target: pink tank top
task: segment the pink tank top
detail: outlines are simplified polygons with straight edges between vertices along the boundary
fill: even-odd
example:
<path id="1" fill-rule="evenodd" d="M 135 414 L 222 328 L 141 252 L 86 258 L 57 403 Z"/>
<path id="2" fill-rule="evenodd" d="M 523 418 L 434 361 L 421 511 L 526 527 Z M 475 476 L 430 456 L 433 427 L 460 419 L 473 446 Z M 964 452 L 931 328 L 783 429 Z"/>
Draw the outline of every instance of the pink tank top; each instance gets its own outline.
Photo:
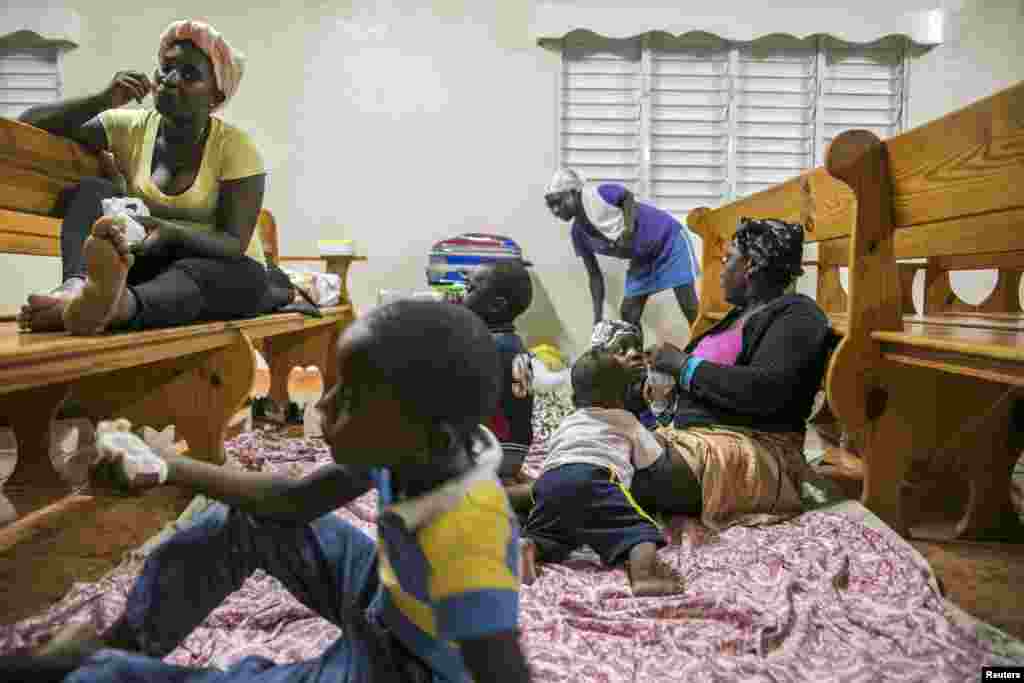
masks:
<path id="1" fill-rule="evenodd" d="M 693 350 L 692 355 L 702 359 L 723 365 L 734 365 L 742 347 L 742 325 L 736 325 L 726 331 L 704 337 Z"/>

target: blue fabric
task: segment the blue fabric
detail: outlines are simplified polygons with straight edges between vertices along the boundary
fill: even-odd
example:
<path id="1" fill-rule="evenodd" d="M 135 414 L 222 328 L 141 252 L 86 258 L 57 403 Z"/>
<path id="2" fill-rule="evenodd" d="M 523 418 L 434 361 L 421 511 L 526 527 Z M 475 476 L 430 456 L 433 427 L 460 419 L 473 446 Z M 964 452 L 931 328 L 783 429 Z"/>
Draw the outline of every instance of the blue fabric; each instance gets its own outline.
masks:
<path id="1" fill-rule="evenodd" d="M 349 616 L 345 610 L 367 611 L 380 594 L 375 543 L 363 533 L 331 513 L 305 525 L 265 521 L 216 503 L 199 515 L 190 526 L 172 536 L 152 552 L 128 598 L 125 615 L 112 634 L 120 640 L 134 639 L 140 654 L 103 649 L 65 679 L 66 683 L 117 683 L 163 681 L 179 683 L 308 683 L 341 681 L 351 683 L 371 680 L 374 666 L 371 644 L 345 634 L 318 658 L 281 666 L 261 657 L 248 657 L 223 670 L 186 668 L 165 663 L 162 659 L 257 568 L 277 578 L 299 601 L 329 621 L 343 627 Z"/>
<path id="2" fill-rule="evenodd" d="M 566 464 L 546 472 L 534 483 L 533 494 L 535 504 L 524 527 L 523 535 L 533 540 L 538 550 L 538 559 L 545 562 L 560 562 L 581 545 L 588 545 L 600 555 L 603 563 L 612 566 L 626 560 L 631 549 L 641 543 L 650 542 L 661 548 L 665 543 L 664 536 L 650 518 L 630 501 L 609 470 L 589 464 Z"/>
<path id="3" fill-rule="evenodd" d="M 646 203 L 636 202 L 634 214 L 635 222 L 632 244 L 628 251 L 619 249 L 593 229 L 585 217 L 575 219 L 570 231 L 576 256 L 598 254 L 630 260 L 625 289 L 625 297 L 654 293 L 692 283 L 701 274 L 688 233 L 672 215 Z M 603 184 L 598 187 L 599 193 L 608 203 L 621 208 L 626 189 L 617 184 Z"/>
<path id="4" fill-rule="evenodd" d="M 681 375 L 681 379 L 680 383 L 685 390 L 689 391 L 691 386 L 694 374 L 697 368 L 705 360 L 695 356 L 689 356 L 684 366 Z"/>
<path id="5" fill-rule="evenodd" d="M 681 229 L 673 234 L 664 255 L 649 265 L 632 262 L 627 272 L 624 291 L 624 297 L 632 297 L 660 292 L 693 283 L 700 272 L 688 234 Z"/>

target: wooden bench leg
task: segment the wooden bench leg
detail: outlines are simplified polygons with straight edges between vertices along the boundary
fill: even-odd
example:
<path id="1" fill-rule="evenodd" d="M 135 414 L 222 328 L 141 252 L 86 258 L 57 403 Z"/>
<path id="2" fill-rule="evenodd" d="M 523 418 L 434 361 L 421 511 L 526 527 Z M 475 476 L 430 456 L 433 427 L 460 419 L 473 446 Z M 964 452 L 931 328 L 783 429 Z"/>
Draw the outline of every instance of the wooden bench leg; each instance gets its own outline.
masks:
<path id="1" fill-rule="evenodd" d="M 188 441 L 188 456 L 218 465 L 224 462 L 223 442 L 230 420 L 242 407 L 249 396 L 255 376 L 255 359 L 251 342 L 246 334 L 239 332 L 235 344 L 210 351 L 160 362 L 141 368 L 133 368 L 90 377 L 77 382 L 72 394 L 94 420 L 123 416 L 136 425 L 146 425 L 159 429 L 175 424 L 175 439 Z"/>
<path id="2" fill-rule="evenodd" d="M 323 377 L 325 392 L 335 383 L 337 377 L 336 356 L 337 343 L 341 330 L 334 326 L 324 326 L 286 335 L 280 335 L 266 339 L 267 361 L 270 371 L 271 386 L 269 396 L 280 407 L 286 406 L 289 399 L 287 385 L 289 372 L 295 367 L 315 366 L 319 368 Z"/>
<path id="3" fill-rule="evenodd" d="M 68 495 L 0 530 L 0 622 L 6 623 L 35 614 L 62 596 L 75 581 L 94 581 L 115 566 L 127 551 L 136 548 L 180 515 L 192 497 L 192 491 L 162 486 L 139 497 Z M 125 416 L 135 424 L 160 428 L 174 423 L 177 438 L 187 440 L 191 457 L 219 464 L 224 462 L 223 441 L 227 425 L 249 394 L 255 370 L 251 342 L 242 332 L 235 343 L 223 348 L 143 366 L 84 378 L 76 382 L 71 391 L 83 415 L 94 420 Z M 25 402 L 30 392 L 22 392 L 8 401 L 20 401 L 20 411 L 35 416 L 18 427 L 19 440 L 30 443 L 30 450 L 19 454 L 19 464 L 44 463 L 21 472 L 15 482 L 35 480 L 48 471 L 51 480 L 58 480 L 49 461 L 45 440 L 51 418 L 66 390 L 52 389 L 33 396 L 37 410 Z"/>
<path id="4" fill-rule="evenodd" d="M 49 449 L 52 421 L 67 397 L 69 389 L 66 384 L 47 386 L 0 395 L 0 421 L 13 430 L 18 444 L 18 457 L 15 469 L 1 491 L 7 497 L 20 519 L 49 506 L 72 493 L 72 487 L 62 480 L 52 463 Z M 12 525 L 0 532 L 0 553 L 22 535 Z"/>
<path id="5" fill-rule="evenodd" d="M 1014 467 L 1024 448 L 1024 401 L 1010 399 L 997 406 L 980 427 L 980 434 L 968 435 L 969 442 L 959 453 L 959 461 L 965 465 L 969 490 L 966 508 L 956 526 L 956 537 L 978 539 L 1024 542 L 1024 528 L 1010 498 L 1010 484 Z M 987 411 L 1008 387 L 993 386 L 985 402 L 974 404 L 979 408 Z"/>
<path id="6" fill-rule="evenodd" d="M 922 368 L 894 367 L 887 370 L 887 400 L 884 413 L 865 431 L 863 504 L 902 534 L 929 539 L 1024 540 L 1024 534 L 1010 498 L 1011 472 L 1021 452 L 1021 408 L 1006 398 L 1006 386 Z M 911 490 L 904 486 L 912 464 L 924 474 Z"/>
<path id="7" fill-rule="evenodd" d="M 47 386 L 0 395 L 0 419 L 14 431 L 18 444 L 18 464 L 4 488 L 19 488 L 30 486 L 56 487 L 59 479 L 50 459 L 49 446 L 51 425 L 60 407 L 69 395 L 68 385 L 60 384 Z"/>
<path id="8" fill-rule="evenodd" d="M 891 403 L 893 397 L 890 393 L 887 397 L 887 409 L 875 420 L 869 423 L 857 436 L 861 444 L 860 454 L 864 465 L 863 485 L 861 499 L 862 504 L 903 537 L 909 533 L 902 505 L 902 487 L 911 463 L 910 454 L 913 435 L 907 428 L 907 424 L 900 416 L 898 407 Z"/>

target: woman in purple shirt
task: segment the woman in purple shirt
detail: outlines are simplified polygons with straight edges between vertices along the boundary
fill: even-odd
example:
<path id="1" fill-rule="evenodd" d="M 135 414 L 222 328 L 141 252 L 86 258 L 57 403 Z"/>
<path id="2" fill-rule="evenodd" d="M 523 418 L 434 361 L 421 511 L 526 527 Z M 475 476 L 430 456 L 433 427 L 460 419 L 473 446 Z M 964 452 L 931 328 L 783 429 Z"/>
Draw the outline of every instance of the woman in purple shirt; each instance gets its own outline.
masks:
<path id="1" fill-rule="evenodd" d="M 604 278 L 596 258 L 596 254 L 629 260 L 629 264 L 620 314 L 623 319 L 638 326 L 649 295 L 671 288 L 684 315 L 691 324 L 696 318 L 698 306 L 694 285 L 699 269 L 689 237 L 681 224 L 670 214 L 647 204 L 636 201 L 632 193 L 623 186 L 615 184 L 584 185 L 577 174 L 569 169 L 559 169 L 549 184 L 545 196 L 547 206 L 555 216 L 564 221 L 572 221 L 571 236 L 576 255 L 582 258 L 588 272 L 595 324 L 602 320 L 605 291 Z"/>

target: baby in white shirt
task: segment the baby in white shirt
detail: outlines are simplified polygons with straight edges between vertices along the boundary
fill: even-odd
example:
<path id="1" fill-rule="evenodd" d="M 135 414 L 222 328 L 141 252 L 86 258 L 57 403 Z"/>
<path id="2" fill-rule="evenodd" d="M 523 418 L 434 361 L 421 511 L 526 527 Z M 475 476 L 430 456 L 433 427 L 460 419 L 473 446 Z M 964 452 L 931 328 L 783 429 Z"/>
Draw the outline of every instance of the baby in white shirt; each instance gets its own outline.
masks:
<path id="1" fill-rule="evenodd" d="M 523 529 L 522 577 L 525 584 L 534 581 L 537 562 L 560 562 L 579 546 L 590 545 L 608 567 L 625 563 L 634 596 L 668 595 L 682 591 L 678 578 L 666 575 L 656 564 L 656 549 L 665 545 L 664 535 L 654 520 L 637 505 L 628 491 L 635 471 L 651 466 L 664 451 L 665 446 L 624 408 L 625 392 L 633 377 L 631 371 L 611 352 L 596 348 L 584 353 L 574 364 L 571 375 L 576 411 L 566 417 L 548 441 L 549 453 L 540 477 L 533 485 L 534 506 Z"/>

